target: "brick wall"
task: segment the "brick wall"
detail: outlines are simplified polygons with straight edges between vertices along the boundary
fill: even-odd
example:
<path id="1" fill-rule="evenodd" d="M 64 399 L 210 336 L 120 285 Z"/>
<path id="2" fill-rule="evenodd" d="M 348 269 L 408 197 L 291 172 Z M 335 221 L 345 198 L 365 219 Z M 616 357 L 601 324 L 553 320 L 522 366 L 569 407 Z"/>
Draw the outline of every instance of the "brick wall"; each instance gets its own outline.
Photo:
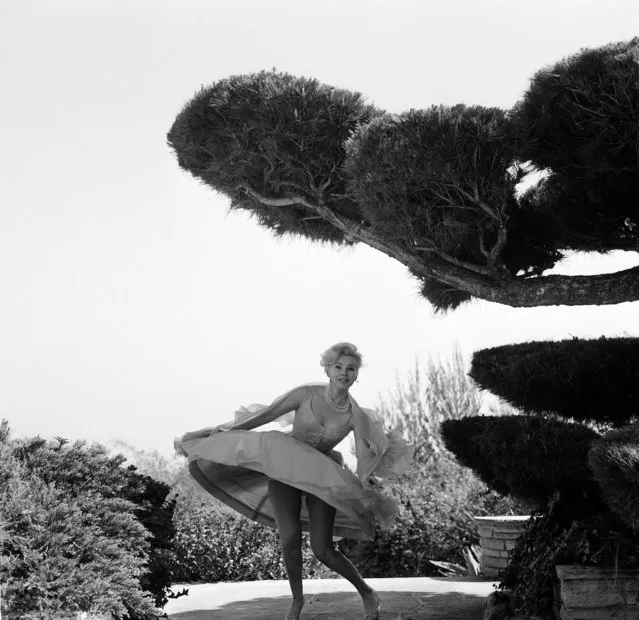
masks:
<path id="1" fill-rule="evenodd" d="M 475 517 L 480 539 L 481 555 L 480 565 L 482 575 L 490 577 L 496 577 L 499 570 L 505 568 L 508 564 L 509 552 L 514 548 L 516 540 L 524 530 L 530 518 L 529 516 L 491 516 L 489 517 Z"/>

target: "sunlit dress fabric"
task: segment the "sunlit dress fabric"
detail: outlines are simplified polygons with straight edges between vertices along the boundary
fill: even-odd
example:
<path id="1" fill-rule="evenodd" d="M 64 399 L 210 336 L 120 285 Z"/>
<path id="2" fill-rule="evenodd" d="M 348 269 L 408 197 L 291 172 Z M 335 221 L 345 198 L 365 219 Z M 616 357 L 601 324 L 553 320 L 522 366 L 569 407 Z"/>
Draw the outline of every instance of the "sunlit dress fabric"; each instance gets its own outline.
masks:
<path id="1" fill-rule="evenodd" d="M 373 539 L 376 523 L 382 528 L 391 527 L 398 509 L 396 503 L 382 492 L 381 487 L 368 484 L 372 477 L 391 478 L 406 470 L 413 456 L 413 449 L 396 433 L 385 433 L 381 422 L 372 411 L 360 408 L 354 400 L 350 414 L 335 416 L 326 425 L 320 424 L 312 408 L 313 385 L 308 385 L 308 395 L 294 414 L 287 414 L 281 423 L 294 422 L 289 432 L 277 430 L 234 430 L 234 426 L 242 423 L 248 418 L 258 418 L 285 398 L 289 393 L 283 395 L 268 406 L 258 405 L 240 409 L 234 421 L 214 428 L 188 433 L 175 441 L 176 452 L 188 457 L 190 473 L 206 491 L 244 516 L 269 527 L 276 528 L 274 513 L 268 497 L 268 480 L 274 479 L 318 497 L 336 509 L 334 536 L 359 539 Z M 333 448 L 354 430 L 358 473 L 353 473 L 343 465 L 342 455 Z M 300 520 L 303 531 L 309 531 L 309 518 L 306 502 L 302 502 Z"/>

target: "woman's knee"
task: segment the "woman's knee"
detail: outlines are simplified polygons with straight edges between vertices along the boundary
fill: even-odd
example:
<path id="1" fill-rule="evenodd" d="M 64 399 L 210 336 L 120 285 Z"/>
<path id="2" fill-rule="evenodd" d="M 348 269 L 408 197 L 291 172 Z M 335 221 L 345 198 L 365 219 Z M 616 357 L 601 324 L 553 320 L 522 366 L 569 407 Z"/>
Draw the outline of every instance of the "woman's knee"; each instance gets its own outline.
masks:
<path id="1" fill-rule="evenodd" d="M 334 547 L 330 544 L 323 542 L 318 542 L 311 540 L 311 548 L 313 553 L 318 560 L 326 565 L 330 561 L 335 552 Z"/>
<path id="2" fill-rule="evenodd" d="M 288 528 L 284 529 L 280 528 L 279 535 L 280 541 L 283 551 L 289 552 L 301 550 L 302 540 L 301 530 L 295 528 L 289 529 Z"/>

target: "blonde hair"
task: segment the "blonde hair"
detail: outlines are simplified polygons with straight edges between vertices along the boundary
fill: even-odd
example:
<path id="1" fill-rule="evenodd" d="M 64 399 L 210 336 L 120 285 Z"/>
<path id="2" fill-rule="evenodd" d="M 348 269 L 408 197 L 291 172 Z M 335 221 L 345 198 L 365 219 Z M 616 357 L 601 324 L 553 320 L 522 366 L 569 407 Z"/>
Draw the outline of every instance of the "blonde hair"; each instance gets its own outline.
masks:
<path id="1" fill-rule="evenodd" d="M 325 352 L 321 354 L 320 365 L 326 370 L 341 356 L 345 355 L 354 357 L 356 361 L 356 366 L 358 371 L 362 365 L 362 355 L 354 344 L 347 342 L 340 342 L 329 347 Z"/>

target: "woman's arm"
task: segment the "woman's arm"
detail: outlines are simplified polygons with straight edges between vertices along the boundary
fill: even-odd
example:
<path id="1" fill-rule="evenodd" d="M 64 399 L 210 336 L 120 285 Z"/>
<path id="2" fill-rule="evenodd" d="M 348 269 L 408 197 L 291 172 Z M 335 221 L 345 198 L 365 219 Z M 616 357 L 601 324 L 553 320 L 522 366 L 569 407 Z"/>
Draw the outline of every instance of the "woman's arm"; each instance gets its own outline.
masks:
<path id="1" fill-rule="evenodd" d="M 308 388 L 304 386 L 293 389 L 274 401 L 262 411 L 244 421 L 232 426 L 232 430 L 249 430 L 270 423 L 285 414 L 298 409 L 304 400 L 308 395 Z M 230 426 L 227 430 L 231 430 Z"/>

